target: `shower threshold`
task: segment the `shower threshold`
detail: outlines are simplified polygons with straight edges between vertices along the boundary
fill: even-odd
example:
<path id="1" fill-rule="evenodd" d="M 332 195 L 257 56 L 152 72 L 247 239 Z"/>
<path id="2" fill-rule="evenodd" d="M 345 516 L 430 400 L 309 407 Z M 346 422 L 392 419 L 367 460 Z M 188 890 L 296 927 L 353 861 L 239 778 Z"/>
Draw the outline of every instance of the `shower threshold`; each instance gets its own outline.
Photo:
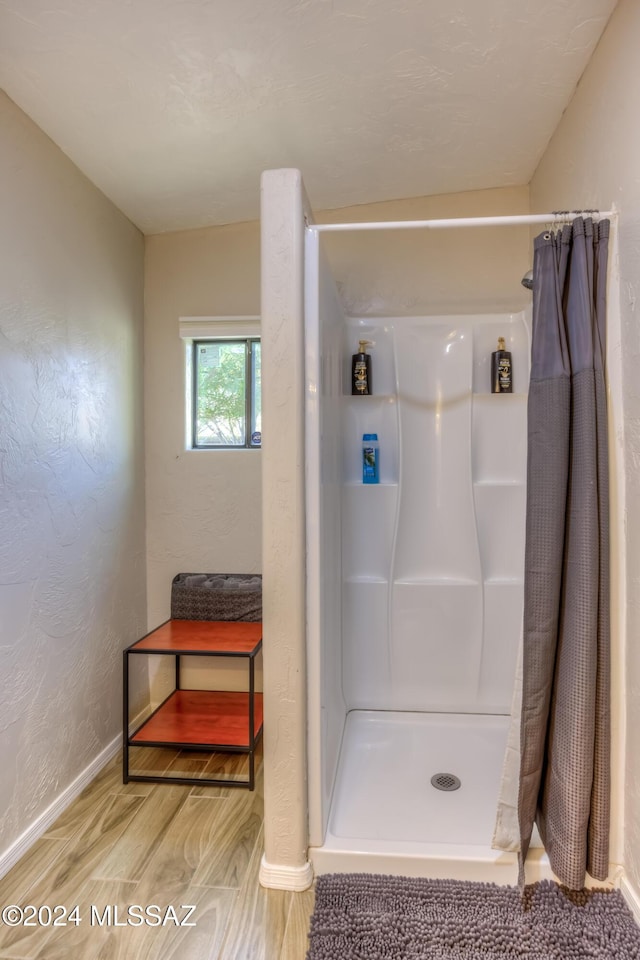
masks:
<path id="1" fill-rule="evenodd" d="M 315 872 L 380 872 L 401 875 L 439 877 L 487 881 L 510 884 L 516 882 L 517 855 L 490 849 L 509 721 L 507 716 L 392 712 L 356 710 L 347 715 L 324 846 L 309 849 Z M 531 851 L 526 875 L 536 880 L 551 875 L 543 849 Z"/>

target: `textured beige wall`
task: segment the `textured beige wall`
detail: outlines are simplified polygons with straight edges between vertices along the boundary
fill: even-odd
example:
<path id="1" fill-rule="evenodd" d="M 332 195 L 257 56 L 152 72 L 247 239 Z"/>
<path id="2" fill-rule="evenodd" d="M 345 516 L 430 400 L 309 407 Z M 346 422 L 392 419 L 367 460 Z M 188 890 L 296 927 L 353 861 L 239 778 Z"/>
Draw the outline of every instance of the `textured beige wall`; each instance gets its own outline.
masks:
<path id="1" fill-rule="evenodd" d="M 148 621 L 150 629 L 169 617 L 171 578 L 180 571 L 259 572 L 261 568 L 261 452 L 253 450 L 185 451 L 185 351 L 178 334 L 179 316 L 258 315 L 260 310 L 259 224 L 253 223 L 151 236 L 146 239 L 145 286 L 145 424 L 148 578 Z"/>
<path id="2" fill-rule="evenodd" d="M 142 412 L 143 237 L 5 95 L 0 93 L 0 484 L 0 652 L 0 856 L 121 732 L 121 651 L 145 627 L 145 564 Z"/>
<path id="3" fill-rule="evenodd" d="M 637 313 L 640 285 L 640 132 L 637 106 L 640 101 L 640 72 L 638 68 L 638 44 L 640 40 L 640 5 L 634 0 L 621 0 L 613 15 L 531 183 L 532 210 L 579 208 L 610 209 L 613 202 L 619 209 L 619 264 L 613 263 L 613 325 L 621 324 L 621 384 L 617 376 L 611 386 L 612 393 L 621 395 L 625 423 L 615 440 L 614 455 L 619 457 L 624 475 L 613 484 L 614 495 L 623 496 L 626 483 L 627 641 L 626 661 L 619 645 L 613 664 L 614 766 L 625 764 L 624 813 L 624 864 L 633 888 L 640 894 L 640 647 L 636 641 L 640 628 L 640 436 L 640 379 L 637 374 L 640 357 L 640 329 Z M 614 789 L 614 856 L 619 856 L 619 844 L 616 840 L 621 815 L 621 787 Z M 627 703 L 626 728 L 626 761 L 619 755 L 625 720 L 618 713 L 626 691 Z M 615 298 L 620 297 L 619 317 Z M 614 633 L 614 641 L 625 640 Z"/>
<path id="4" fill-rule="evenodd" d="M 185 347 L 178 334 L 179 316 L 205 316 L 258 315 L 260 311 L 259 279 L 260 275 L 259 223 L 249 223 L 146 237 L 145 265 L 145 418 L 148 621 L 149 630 L 169 618 L 171 580 L 177 572 L 261 572 L 261 450 L 185 450 Z M 183 685 L 194 687 L 217 687 L 227 689 L 246 689 L 247 665 L 231 659 L 187 658 L 183 662 Z M 152 664 L 153 702 L 167 694 L 174 679 L 167 658 Z M 258 659 L 257 688 L 261 688 L 260 658 Z"/>

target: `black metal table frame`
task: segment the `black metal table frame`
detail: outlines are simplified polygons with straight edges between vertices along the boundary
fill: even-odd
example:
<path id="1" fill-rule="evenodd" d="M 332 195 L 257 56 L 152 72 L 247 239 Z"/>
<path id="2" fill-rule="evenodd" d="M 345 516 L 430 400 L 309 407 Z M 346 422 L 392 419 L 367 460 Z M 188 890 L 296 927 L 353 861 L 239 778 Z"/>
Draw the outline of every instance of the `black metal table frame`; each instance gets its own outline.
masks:
<path id="1" fill-rule="evenodd" d="M 149 782 L 199 786 L 221 786 L 247 788 L 252 792 L 255 787 L 255 750 L 262 737 L 263 725 L 254 733 L 255 709 L 255 660 L 262 647 L 262 638 L 251 652 L 216 652 L 197 650 L 182 650 L 177 652 L 160 649 L 147 648 L 136 650 L 135 646 L 171 621 L 167 620 L 123 650 L 123 783 L 136 782 Z M 245 747 L 231 746 L 227 744 L 202 744 L 161 741 L 147 741 L 140 743 L 131 742 L 134 736 L 164 705 L 176 691 L 182 689 L 180 685 L 180 660 L 182 656 L 240 658 L 249 659 L 249 745 Z M 129 772 L 129 747 L 173 747 L 179 749 L 218 753 L 249 754 L 249 779 L 240 780 L 211 778 L 175 777 L 134 774 Z M 175 687 L 153 711 L 130 733 L 129 728 L 129 655 L 144 655 L 152 656 L 173 656 L 175 660 Z"/>

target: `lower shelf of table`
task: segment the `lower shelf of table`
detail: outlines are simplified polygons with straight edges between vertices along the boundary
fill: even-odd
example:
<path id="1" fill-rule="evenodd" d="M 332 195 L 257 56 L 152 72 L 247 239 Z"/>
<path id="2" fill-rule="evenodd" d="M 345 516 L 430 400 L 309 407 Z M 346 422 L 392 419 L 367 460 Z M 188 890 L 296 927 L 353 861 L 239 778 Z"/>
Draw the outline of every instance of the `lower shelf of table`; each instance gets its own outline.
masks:
<path id="1" fill-rule="evenodd" d="M 175 690 L 129 739 L 131 745 L 190 747 L 204 747 L 216 750 L 249 751 L 251 747 L 249 736 L 249 694 L 240 692 L 197 690 Z M 257 692 L 254 696 L 254 739 L 259 735 L 263 721 L 263 695 Z"/>

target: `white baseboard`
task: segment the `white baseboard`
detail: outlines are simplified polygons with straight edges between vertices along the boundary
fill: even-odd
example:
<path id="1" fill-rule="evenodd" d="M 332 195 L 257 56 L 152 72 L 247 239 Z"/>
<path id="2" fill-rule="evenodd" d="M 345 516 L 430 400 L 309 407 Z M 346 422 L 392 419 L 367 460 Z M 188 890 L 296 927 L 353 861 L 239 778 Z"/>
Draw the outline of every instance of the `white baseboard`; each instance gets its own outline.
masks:
<path id="1" fill-rule="evenodd" d="M 0 878 L 4 876 L 42 835 L 46 832 L 47 828 L 56 820 L 85 787 L 117 752 L 122 743 L 122 736 L 118 734 L 101 752 L 76 778 L 36 819 L 0 856 Z"/>
<path id="2" fill-rule="evenodd" d="M 2 878 L 46 831 L 51 824 L 55 821 L 118 751 L 122 745 L 122 735 L 119 734 L 96 756 L 68 787 L 61 792 L 56 798 L 16 840 L 0 855 L 0 878 Z M 149 708 L 145 707 L 130 723 L 129 728 L 130 733 L 140 724 L 149 712 Z"/>
<path id="3" fill-rule="evenodd" d="M 633 914 L 637 924 L 640 925 L 640 895 L 630 884 L 626 876 L 622 876 L 619 881 L 619 888 L 625 901 Z"/>
<path id="4" fill-rule="evenodd" d="M 277 866 L 268 863 L 263 854 L 259 874 L 259 882 L 263 887 L 300 892 L 309 888 L 312 884 L 314 875 L 311 863 L 307 861 L 304 865 L 297 867 L 282 865 Z"/>

